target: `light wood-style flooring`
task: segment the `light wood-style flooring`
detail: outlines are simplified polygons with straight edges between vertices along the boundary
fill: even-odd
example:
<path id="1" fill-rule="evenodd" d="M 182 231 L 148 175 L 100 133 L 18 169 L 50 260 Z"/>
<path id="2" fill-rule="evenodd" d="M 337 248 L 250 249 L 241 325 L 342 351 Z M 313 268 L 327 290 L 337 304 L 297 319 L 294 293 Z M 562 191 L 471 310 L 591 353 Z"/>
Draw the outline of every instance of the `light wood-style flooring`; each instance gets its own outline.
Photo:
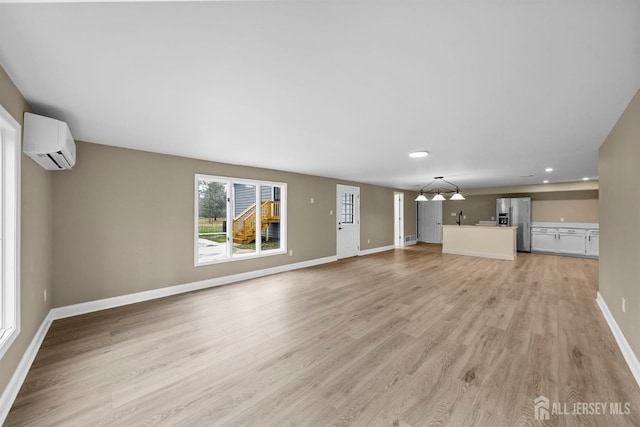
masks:
<path id="1" fill-rule="evenodd" d="M 5 424 L 9 426 L 165 425 L 170 426 L 428 426 L 640 426 L 640 392 L 595 302 L 598 276 L 598 260 L 527 254 L 520 254 L 514 262 L 442 254 L 440 245 L 420 244 L 409 248 L 376 254 L 54 322 Z M 556 414 L 546 422 L 535 421 L 533 400 L 541 394 L 571 411 L 575 402 L 629 403 L 631 412 L 627 415 Z"/>

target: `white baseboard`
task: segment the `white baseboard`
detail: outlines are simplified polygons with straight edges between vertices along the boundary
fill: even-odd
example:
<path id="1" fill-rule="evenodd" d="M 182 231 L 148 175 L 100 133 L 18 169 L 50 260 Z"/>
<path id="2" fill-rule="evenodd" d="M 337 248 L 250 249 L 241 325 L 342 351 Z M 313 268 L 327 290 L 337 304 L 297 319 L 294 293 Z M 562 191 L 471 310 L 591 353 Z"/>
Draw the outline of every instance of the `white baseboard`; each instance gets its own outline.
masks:
<path id="1" fill-rule="evenodd" d="M 42 322 L 39 328 L 25 352 L 19 364 L 1 396 L 0 397 L 0 425 L 3 425 L 6 418 L 20 390 L 25 379 L 47 333 L 52 322 L 52 315 L 50 311 Z"/>
<path id="2" fill-rule="evenodd" d="M 608 325 L 615 338 L 618 345 L 638 385 L 640 386 L 640 363 L 613 316 L 601 294 L 598 291 L 596 301 L 601 310 Z"/>
<path id="3" fill-rule="evenodd" d="M 512 261 L 515 260 L 516 255 L 495 254 L 479 252 L 468 251 L 448 250 L 443 249 L 442 253 L 445 254 L 461 255 L 478 257 L 495 259 L 506 260 Z"/>
<path id="4" fill-rule="evenodd" d="M 150 300 L 218 286 L 269 275 L 338 261 L 336 255 L 312 260 L 259 270 L 195 282 L 115 297 L 51 309 L 42 323 L 24 354 L 20 363 L 5 390 L 0 397 L 0 425 L 3 424 L 16 398 L 52 322 L 54 320 Z"/>
<path id="5" fill-rule="evenodd" d="M 371 254 L 382 252 L 395 249 L 395 245 L 388 245 L 390 246 L 386 246 L 368 249 L 366 250 L 362 250 L 358 252 L 358 256 L 370 255 Z"/>
<path id="6" fill-rule="evenodd" d="M 336 261 L 337 256 L 331 256 L 312 260 L 242 273 L 178 285 L 170 286 L 157 289 L 87 302 L 52 309 L 53 320 L 89 313 L 170 296 L 228 284 L 240 281 L 252 279 L 274 274 L 318 265 Z"/>

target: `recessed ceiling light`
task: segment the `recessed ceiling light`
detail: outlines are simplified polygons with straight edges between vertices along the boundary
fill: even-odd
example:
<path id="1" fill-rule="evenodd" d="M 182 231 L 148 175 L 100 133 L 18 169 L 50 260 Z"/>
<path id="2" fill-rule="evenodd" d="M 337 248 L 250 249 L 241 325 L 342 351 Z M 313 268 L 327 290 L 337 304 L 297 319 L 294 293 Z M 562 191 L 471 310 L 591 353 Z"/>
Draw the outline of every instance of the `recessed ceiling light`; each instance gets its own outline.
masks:
<path id="1" fill-rule="evenodd" d="M 549 167 L 545 169 L 545 172 L 552 172 L 553 170 L 553 168 Z"/>
<path id="2" fill-rule="evenodd" d="M 546 184 L 550 182 L 548 180 L 544 180 L 544 181 L 542 182 Z"/>
<path id="3" fill-rule="evenodd" d="M 590 178 L 588 177 L 583 177 L 582 180 L 585 181 L 589 181 Z"/>
<path id="4" fill-rule="evenodd" d="M 410 153 L 409 156 L 413 158 L 420 158 L 425 157 L 429 155 L 429 152 L 427 151 L 421 150 L 423 151 L 415 151 Z"/>

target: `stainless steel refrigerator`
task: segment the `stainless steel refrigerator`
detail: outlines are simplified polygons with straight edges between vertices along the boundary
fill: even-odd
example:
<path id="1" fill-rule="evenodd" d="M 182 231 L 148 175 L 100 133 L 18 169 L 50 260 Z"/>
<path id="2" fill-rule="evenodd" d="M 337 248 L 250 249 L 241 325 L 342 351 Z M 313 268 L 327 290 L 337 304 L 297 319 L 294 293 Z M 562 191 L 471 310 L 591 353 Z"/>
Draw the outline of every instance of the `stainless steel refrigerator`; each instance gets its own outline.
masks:
<path id="1" fill-rule="evenodd" d="M 531 252 L 531 198 L 498 198 L 496 203 L 497 211 L 497 224 L 500 226 L 517 226 L 517 251 L 522 252 Z"/>

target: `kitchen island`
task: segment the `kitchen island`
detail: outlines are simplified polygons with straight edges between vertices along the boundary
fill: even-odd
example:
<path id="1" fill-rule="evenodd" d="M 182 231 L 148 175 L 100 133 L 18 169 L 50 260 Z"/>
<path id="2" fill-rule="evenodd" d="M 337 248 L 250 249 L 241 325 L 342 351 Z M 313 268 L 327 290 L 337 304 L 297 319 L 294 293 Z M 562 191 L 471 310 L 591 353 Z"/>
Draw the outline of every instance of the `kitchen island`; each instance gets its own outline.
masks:
<path id="1" fill-rule="evenodd" d="M 517 227 L 506 227 L 475 225 L 443 225 L 443 240 L 442 253 L 462 255 L 509 260 L 515 260 L 517 252 L 516 235 Z"/>

